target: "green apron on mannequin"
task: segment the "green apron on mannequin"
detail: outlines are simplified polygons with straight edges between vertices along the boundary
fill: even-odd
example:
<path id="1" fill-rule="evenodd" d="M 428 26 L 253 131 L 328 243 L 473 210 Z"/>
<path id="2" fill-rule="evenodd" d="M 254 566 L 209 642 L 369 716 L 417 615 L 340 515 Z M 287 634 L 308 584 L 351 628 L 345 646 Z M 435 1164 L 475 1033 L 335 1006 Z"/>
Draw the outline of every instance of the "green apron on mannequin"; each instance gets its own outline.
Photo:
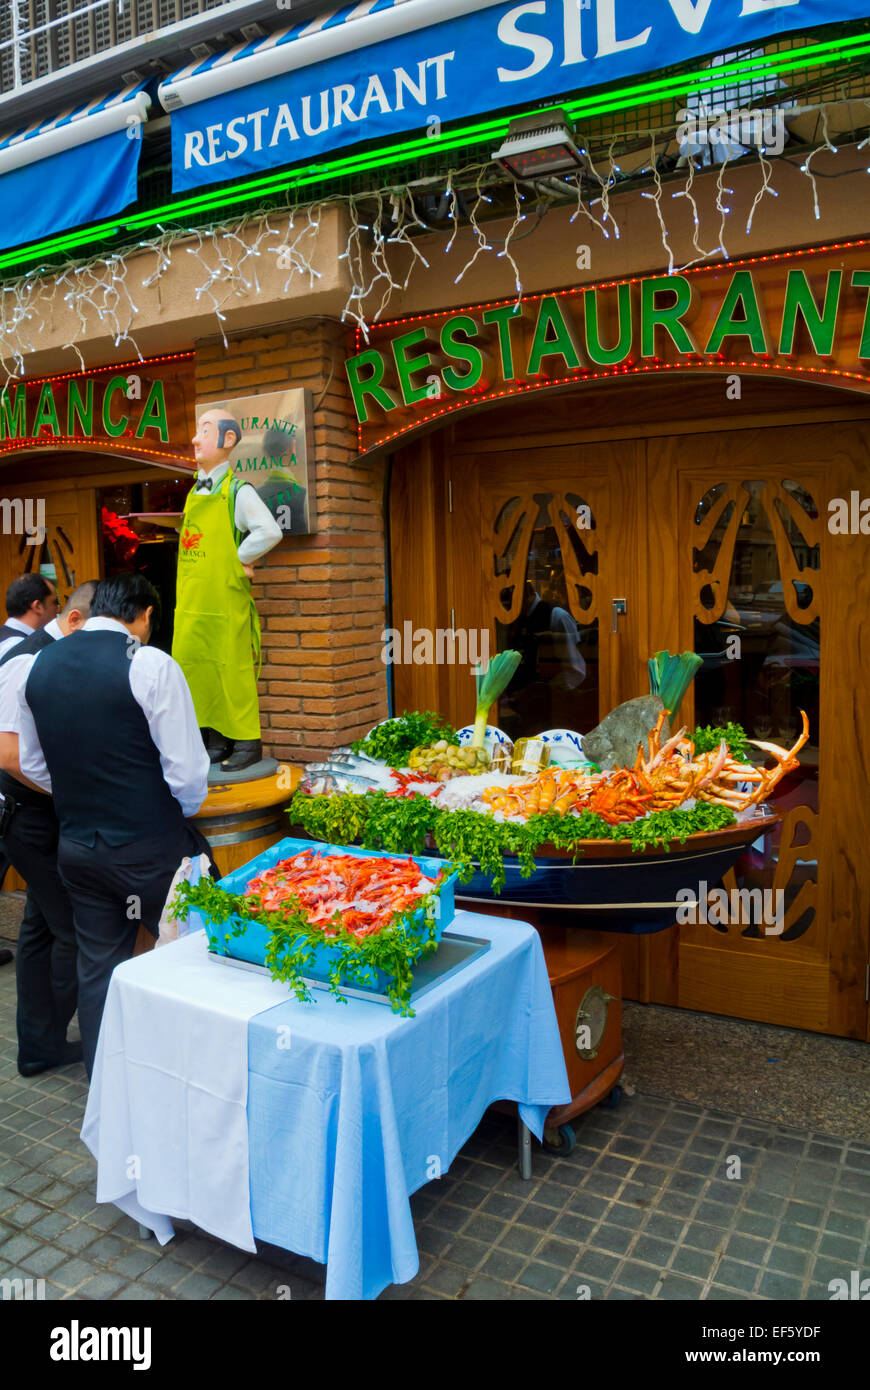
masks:
<path id="1" fill-rule="evenodd" d="M 172 654 L 182 668 L 190 688 L 199 726 L 212 728 L 233 741 L 260 739 L 261 731 L 257 692 L 257 679 L 260 657 L 260 625 L 249 582 L 237 553 L 239 535 L 234 519 L 235 488 L 231 492 L 232 474 L 229 470 L 215 493 L 189 492 L 183 512 L 180 536 L 175 621 Z"/>

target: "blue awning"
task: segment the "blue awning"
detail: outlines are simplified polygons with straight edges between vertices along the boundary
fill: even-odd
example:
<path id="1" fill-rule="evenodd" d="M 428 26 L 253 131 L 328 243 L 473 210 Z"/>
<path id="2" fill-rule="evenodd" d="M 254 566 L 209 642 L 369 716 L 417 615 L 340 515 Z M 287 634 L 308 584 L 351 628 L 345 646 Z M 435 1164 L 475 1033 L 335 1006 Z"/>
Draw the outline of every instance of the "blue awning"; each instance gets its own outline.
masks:
<path id="1" fill-rule="evenodd" d="M 780 35 L 865 18 L 866 0 L 741 0 L 665 0 L 649 6 L 628 0 L 541 0 L 520 4 L 513 0 L 365 0 L 188 65 L 159 84 L 160 102 L 171 113 L 173 188 L 179 192 L 303 163 L 366 142 L 416 133 L 437 140 L 441 123 L 558 100 L 566 95 L 728 51 L 744 49 Z"/>
<path id="2" fill-rule="evenodd" d="M 0 193 L 4 214 L 0 222 L 0 248 L 8 249 L 116 214 L 136 200 L 142 128 L 151 100 L 144 90 L 145 83 L 135 83 L 97 97 L 48 120 L 24 126 L 0 138 Z"/>

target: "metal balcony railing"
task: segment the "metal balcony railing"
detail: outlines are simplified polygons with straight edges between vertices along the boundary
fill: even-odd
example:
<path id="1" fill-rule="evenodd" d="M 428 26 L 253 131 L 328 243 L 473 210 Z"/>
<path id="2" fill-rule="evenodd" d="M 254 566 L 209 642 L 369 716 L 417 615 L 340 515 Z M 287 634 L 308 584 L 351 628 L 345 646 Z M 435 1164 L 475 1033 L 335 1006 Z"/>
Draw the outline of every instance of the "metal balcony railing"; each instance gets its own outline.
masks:
<path id="1" fill-rule="evenodd" d="M 33 84 L 69 68 L 98 59 L 126 45 L 130 69 L 135 68 L 140 41 L 153 39 L 181 26 L 180 36 L 198 17 L 214 11 L 227 11 L 227 19 L 237 22 L 240 12 L 252 8 L 238 0 L 2 0 L 0 7 L 0 97 L 11 97 L 32 90 Z M 274 0 L 271 9 L 278 20 L 281 8 Z M 215 28 L 219 27 L 220 16 L 215 16 Z"/>

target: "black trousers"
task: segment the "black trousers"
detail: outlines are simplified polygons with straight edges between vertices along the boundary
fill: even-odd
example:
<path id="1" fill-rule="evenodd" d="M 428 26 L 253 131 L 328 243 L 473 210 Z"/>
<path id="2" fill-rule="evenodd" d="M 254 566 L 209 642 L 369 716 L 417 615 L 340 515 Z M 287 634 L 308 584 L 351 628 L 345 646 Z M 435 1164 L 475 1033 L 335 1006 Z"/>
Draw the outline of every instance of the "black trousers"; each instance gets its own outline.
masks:
<path id="1" fill-rule="evenodd" d="M 157 937 L 160 917 L 172 880 L 183 858 L 208 853 L 214 875 L 219 874 L 201 830 L 186 821 L 182 830 L 117 846 L 109 845 L 98 833 L 94 847 L 61 837 L 58 850 L 59 871 L 73 907 L 78 954 L 78 1017 L 87 1074 L 92 1074 L 103 1007 L 114 967 L 132 956 L 140 923 Z"/>
<path id="2" fill-rule="evenodd" d="M 27 895 L 16 954 L 18 1051 L 20 1061 L 50 1060 L 59 1054 L 77 1002 L 76 942 L 72 906 L 59 875 L 57 863 L 58 825 L 52 805 L 47 797 L 43 806 L 18 804 L 2 843 L 4 856 L 27 882 Z"/>

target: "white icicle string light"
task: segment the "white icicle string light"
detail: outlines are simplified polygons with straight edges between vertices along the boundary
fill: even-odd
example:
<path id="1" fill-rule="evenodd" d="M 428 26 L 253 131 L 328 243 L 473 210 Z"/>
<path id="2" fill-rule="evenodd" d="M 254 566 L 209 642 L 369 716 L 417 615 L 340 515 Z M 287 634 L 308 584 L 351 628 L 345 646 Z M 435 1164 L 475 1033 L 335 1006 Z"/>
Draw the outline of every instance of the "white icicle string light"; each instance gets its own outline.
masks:
<path id="1" fill-rule="evenodd" d="M 731 210 L 729 206 L 725 205 L 722 200 L 725 193 L 733 196 L 734 190 L 724 184 L 724 177 L 728 161 L 727 157 L 721 165 L 717 181 L 716 207 L 720 214 L 719 237 L 719 245 L 717 249 L 721 251 L 726 260 L 730 257 L 724 242 L 724 235 L 725 221 Z"/>
<path id="2" fill-rule="evenodd" d="M 609 205 L 610 197 L 610 189 L 616 184 L 616 173 L 613 153 L 616 141 L 615 137 L 611 142 L 608 153 L 609 165 L 606 179 L 599 174 L 588 148 L 585 152 L 589 163 L 590 169 L 602 190 L 600 199 L 593 200 L 590 204 L 590 208 L 600 201 L 602 212 L 602 224 L 606 224 L 608 220 L 613 224 L 615 238 L 619 240 L 620 234 L 619 227 L 611 213 Z"/>
<path id="3" fill-rule="evenodd" d="M 578 173 L 572 181 L 576 187 L 577 197 L 577 207 L 569 219 L 570 224 L 574 222 L 581 212 L 605 238 L 609 240 L 609 233 L 604 225 L 598 221 L 582 198 L 582 174 Z"/>
<path id="4" fill-rule="evenodd" d="M 515 206 L 516 210 L 514 220 L 507 234 L 503 249 L 497 253 L 497 256 L 506 258 L 511 266 L 514 273 L 517 296 L 517 309 L 522 302 L 523 290 L 518 266 L 510 250 L 510 243 L 526 215 L 521 209 L 522 198 L 520 193 L 518 184 L 514 185 Z"/>
<path id="5" fill-rule="evenodd" d="M 746 236 L 750 233 L 755 212 L 764 195 L 769 194 L 774 197 L 778 196 L 777 192 L 772 188 L 770 180 L 773 171 L 771 162 L 766 159 L 762 146 L 758 145 L 758 156 L 762 172 L 762 184 L 755 196 L 749 214 L 746 226 Z"/>
<path id="6" fill-rule="evenodd" d="M 663 247 L 668 256 L 668 266 L 667 273 L 670 275 L 674 273 L 674 255 L 668 241 L 666 222 L 662 213 L 661 206 L 663 191 L 662 181 L 657 167 L 655 134 L 651 136 L 651 144 L 650 166 L 654 179 L 656 190 L 654 194 L 646 191 L 642 191 L 642 197 L 650 200 L 654 203 L 661 231 Z"/>
<path id="7" fill-rule="evenodd" d="M 481 254 L 485 252 L 491 252 L 495 249 L 489 242 L 483 229 L 477 221 L 477 216 L 481 203 L 490 201 L 482 192 L 482 182 L 484 175 L 491 166 L 483 166 L 478 173 L 475 190 L 476 200 L 470 212 L 470 225 L 478 243 L 475 251 L 455 278 L 454 283 L 459 284 L 467 273 L 473 266 Z"/>
<path id="8" fill-rule="evenodd" d="M 827 149 L 836 154 L 838 149 L 830 142 L 827 109 L 823 104 L 821 111 L 823 128 L 822 133 L 822 143 L 808 155 L 803 165 L 800 166 L 802 172 L 809 178 L 812 187 L 814 218 L 819 221 L 820 215 L 820 209 L 816 176 L 810 167 L 812 161 L 823 149 Z"/>
<path id="9" fill-rule="evenodd" d="M 679 268 L 682 271 L 708 259 L 716 253 L 717 247 L 710 251 L 705 251 L 699 242 L 700 228 L 700 222 L 697 203 L 692 192 L 694 182 L 695 170 L 693 159 L 689 155 L 687 180 L 684 189 L 673 192 L 671 198 L 685 198 L 691 207 L 693 218 L 693 247 L 699 254 Z"/>

